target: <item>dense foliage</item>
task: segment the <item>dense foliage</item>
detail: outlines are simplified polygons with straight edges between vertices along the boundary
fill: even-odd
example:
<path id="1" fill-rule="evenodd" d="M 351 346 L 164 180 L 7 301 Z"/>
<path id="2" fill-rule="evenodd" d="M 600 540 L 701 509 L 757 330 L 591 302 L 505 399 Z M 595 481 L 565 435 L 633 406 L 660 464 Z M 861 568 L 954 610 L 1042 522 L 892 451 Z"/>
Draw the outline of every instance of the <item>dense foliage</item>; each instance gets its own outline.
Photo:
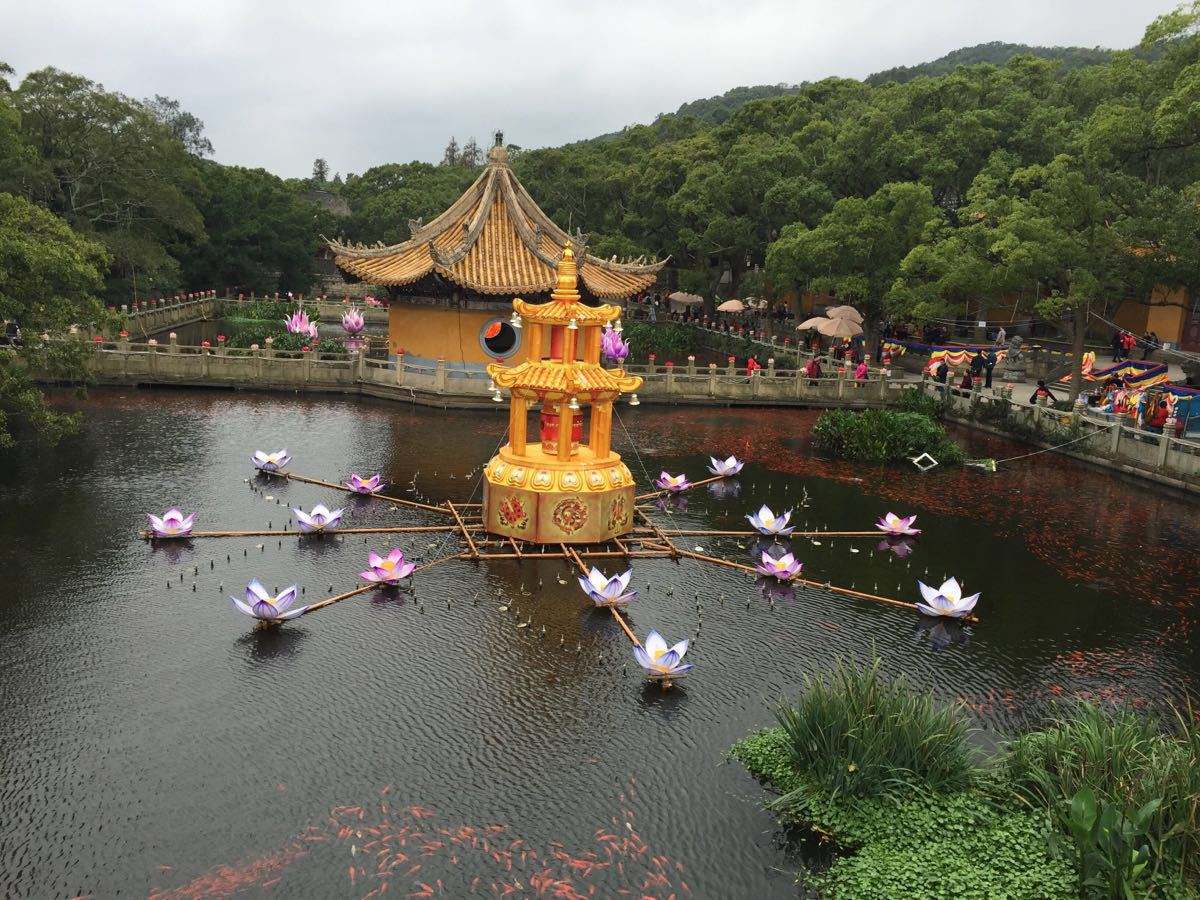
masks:
<path id="1" fill-rule="evenodd" d="M 705 350 L 724 357 L 733 356 L 743 366 L 749 357 L 754 356 L 760 364 L 765 366 L 768 358 L 775 357 L 777 368 L 796 368 L 795 355 L 774 352 L 746 338 L 727 334 L 719 334 L 688 325 L 670 322 L 653 324 L 646 322 L 627 322 L 624 326 L 624 338 L 630 345 L 632 362 L 646 363 L 650 354 L 654 354 L 659 365 L 671 362 L 678 366 L 686 365 L 688 355 L 700 356 Z M 717 364 L 725 366 L 725 359 Z"/>
<path id="2" fill-rule="evenodd" d="M 834 409 L 823 412 L 814 425 L 812 432 L 814 448 L 840 458 L 863 462 L 885 463 L 906 461 L 927 452 L 941 464 L 959 464 L 966 458 L 963 450 L 947 434 L 945 430 L 937 421 L 922 413 L 880 409 L 860 411 Z"/>
<path id="3" fill-rule="evenodd" d="M 1104 712 L 1088 704 L 1064 709 L 1043 729 L 1024 734 L 986 762 L 972 758 L 960 708 L 939 709 L 930 695 L 878 677 L 879 659 L 865 670 L 841 664 L 829 680 L 810 680 L 795 704 L 783 704 L 776 713 L 782 727 L 757 733 L 736 744 L 731 753 L 781 795 L 771 804 L 785 820 L 806 825 L 840 850 L 827 871 L 801 873 L 802 881 L 830 897 L 1077 897 L 1196 896 L 1196 846 L 1200 731 L 1189 709 L 1168 726 L 1127 711 Z"/>

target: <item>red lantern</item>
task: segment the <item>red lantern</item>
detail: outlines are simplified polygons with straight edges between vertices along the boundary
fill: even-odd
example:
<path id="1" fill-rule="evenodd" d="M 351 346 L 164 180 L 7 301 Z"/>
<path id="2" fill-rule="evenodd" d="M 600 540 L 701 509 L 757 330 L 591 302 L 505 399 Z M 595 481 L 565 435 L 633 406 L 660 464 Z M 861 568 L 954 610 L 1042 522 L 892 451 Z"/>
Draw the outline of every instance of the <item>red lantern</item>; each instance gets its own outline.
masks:
<path id="1" fill-rule="evenodd" d="M 540 415 L 540 438 L 543 452 L 552 455 L 557 453 L 560 417 L 556 406 L 547 402 L 542 408 Z M 582 439 L 582 411 L 574 411 L 572 415 L 571 436 L 571 452 L 577 450 Z"/>

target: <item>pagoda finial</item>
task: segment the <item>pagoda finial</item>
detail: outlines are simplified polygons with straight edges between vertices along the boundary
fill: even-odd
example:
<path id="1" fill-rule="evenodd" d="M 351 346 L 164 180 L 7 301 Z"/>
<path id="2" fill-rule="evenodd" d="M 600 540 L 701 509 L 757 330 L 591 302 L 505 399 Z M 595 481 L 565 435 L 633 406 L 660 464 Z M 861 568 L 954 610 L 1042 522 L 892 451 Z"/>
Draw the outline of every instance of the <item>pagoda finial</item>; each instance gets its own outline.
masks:
<path id="1" fill-rule="evenodd" d="M 557 266 L 557 276 L 556 285 L 552 293 L 552 299 L 556 301 L 569 302 L 577 302 L 581 299 L 578 290 L 578 272 L 573 249 L 570 240 L 564 246 L 561 258 Z"/>

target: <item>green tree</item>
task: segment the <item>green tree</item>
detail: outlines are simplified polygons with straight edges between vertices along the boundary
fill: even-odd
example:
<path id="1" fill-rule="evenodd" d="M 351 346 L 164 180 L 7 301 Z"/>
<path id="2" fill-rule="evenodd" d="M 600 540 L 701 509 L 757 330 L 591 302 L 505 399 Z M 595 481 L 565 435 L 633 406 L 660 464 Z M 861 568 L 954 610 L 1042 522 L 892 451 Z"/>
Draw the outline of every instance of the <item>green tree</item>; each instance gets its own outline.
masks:
<path id="1" fill-rule="evenodd" d="M 793 285 L 805 290 L 830 293 L 868 313 L 878 313 L 884 296 L 900 273 L 901 262 L 927 234 L 934 233 L 943 220 L 928 186 L 911 182 L 886 184 L 868 198 L 843 198 L 812 228 L 799 223 L 787 227 L 768 250 L 766 272 L 773 283 Z"/>
<path id="2" fill-rule="evenodd" d="M 43 341 L 40 336 L 44 331 L 61 336 L 72 324 L 89 325 L 103 322 L 104 311 L 95 294 L 103 287 L 102 273 L 109 262 L 107 252 L 100 244 L 74 232 L 66 222 L 24 198 L 0 192 L 0 320 L 15 322 L 23 329 L 24 343 L 17 349 L 0 351 L 0 449 L 28 442 L 54 443 L 77 426 L 77 419 L 51 410 L 29 372 L 37 370 L 52 378 L 77 381 L 85 379 L 84 359 L 90 348 L 75 340 Z"/>

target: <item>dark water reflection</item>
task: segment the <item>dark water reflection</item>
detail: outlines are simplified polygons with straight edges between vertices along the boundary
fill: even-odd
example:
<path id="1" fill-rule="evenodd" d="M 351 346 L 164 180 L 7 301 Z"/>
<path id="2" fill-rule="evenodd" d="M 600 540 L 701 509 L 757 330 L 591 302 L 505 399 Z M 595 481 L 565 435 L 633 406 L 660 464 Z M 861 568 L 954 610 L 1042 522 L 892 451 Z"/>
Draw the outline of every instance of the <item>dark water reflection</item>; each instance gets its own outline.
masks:
<path id="1" fill-rule="evenodd" d="M 272 632 L 252 631 L 224 600 L 256 575 L 269 587 L 300 583 L 306 603 L 353 586 L 375 539 L 346 535 L 313 540 L 242 539 L 150 547 L 135 538 L 146 513 L 175 504 L 198 513 L 199 527 L 249 529 L 286 523 L 289 505 L 342 500 L 316 485 L 248 483 L 250 451 L 288 446 L 296 471 L 336 480 L 353 469 L 438 498 L 467 499 L 503 425 L 496 414 L 435 412 L 359 401 L 209 393 L 96 391 L 82 441 L 17 465 L 4 475 L 0 559 L 8 583 L 0 595 L 0 746 L 0 893 L 14 897 L 137 894 L 160 890 L 191 897 L 281 888 L 296 896 L 365 896 L 373 890 L 530 893 L 558 881 L 603 895 L 793 896 L 794 857 L 761 807 L 761 789 L 723 755 L 732 741 L 770 720 L 767 704 L 840 656 L 883 655 L 886 669 L 971 705 L 992 738 L 1032 719 L 1055 697 L 1086 696 L 1152 704 L 1196 688 L 1197 654 L 1192 628 L 1200 587 L 1193 560 L 1200 541 L 1193 503 L 1047 455 L 1005 466 L 997 473 L 879 470 L 822 461 L 807 451 L 810 412 L 622 409 L 642 452 L 627 456 L 640 481 L 664 468 L 702 477 L 707 451 L 749 459 L 736 491 L 696 491 L 657 514 L 673 526 L 735 528 L 762 502 L 795 507 L 801 525 L 860 530 L 885 511 L 916 514 L 924 533 L 904 557 L 870 540 L 793 541 L 809 577 L 913 599 L 916 579 L 952 575 L 983 594 L 975 627 L 924 622 L 902 610 L 847 601 L 820 589 L 760 590 L 750 578 L 685 562 L 637 561 L 632 622 L 640 633 L 656 626 L 670 640 L 696 635 L 693 676 L 671 694 L 645 686 L 613 621 L 586 608 L 569 569 L 554 561 L 445 565 L 397 595 L 363 595 Z M 348 522 L 368 526 L 423 521 L 380 505 L 347 504 Z M 754 543 L 740 538 L 684 539 L 688 546 L 747 560 Z M 405 555 L 433 558 L 444 538 L 403 535 Z M 971 438 L 974 454 L 1004 458 L 1024 451 L 1000 441 Z"/>

